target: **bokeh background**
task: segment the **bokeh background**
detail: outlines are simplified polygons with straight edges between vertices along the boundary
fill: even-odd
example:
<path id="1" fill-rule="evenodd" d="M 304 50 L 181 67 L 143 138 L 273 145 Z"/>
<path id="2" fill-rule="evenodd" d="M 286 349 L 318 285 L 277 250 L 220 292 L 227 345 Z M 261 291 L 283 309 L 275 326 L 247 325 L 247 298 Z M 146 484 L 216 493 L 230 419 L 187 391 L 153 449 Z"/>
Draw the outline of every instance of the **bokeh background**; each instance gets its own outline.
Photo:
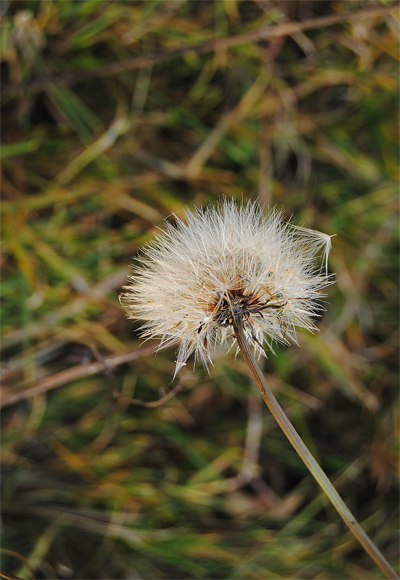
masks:
<path id="1" fill-rule="evenodd" d="M 300 347 L 280 348 L 263 363 L 264 372 L 283 407 L 347 503 L 394 567 L 397 563 L 398 492 L 397 437 L 399 429 L 397 395 L 398 53 L 399 15 L 397 2 L 361 1 L 184 0 L 164 1 L 47 0 L 2 2 L 1 39 L 2 85 L 2 377 L 2 523 L 3 571 L 26 578 L 159 579 L 383 578 L 381 573 L 342 524 L 264 406 L 240 356 L 218 352 L 210 375 L 202 368 L 186 367 L 172 385 L 175 355 L 173 349 L 154 354 L 157 343 L 142 345 L 136 325 L 127 320 L 117 300 L 135 254 L 172 215 L 222 197 L 258 200 L 267 207 L 279 206 L 293 222 L 334 235 L 330 266 L 337 283 L 328 289 L 327 306 L 316 334 L 299 334 Z M 161 405 L 141 406 L 166 396 L 175 388 L 179 392 Z"/>

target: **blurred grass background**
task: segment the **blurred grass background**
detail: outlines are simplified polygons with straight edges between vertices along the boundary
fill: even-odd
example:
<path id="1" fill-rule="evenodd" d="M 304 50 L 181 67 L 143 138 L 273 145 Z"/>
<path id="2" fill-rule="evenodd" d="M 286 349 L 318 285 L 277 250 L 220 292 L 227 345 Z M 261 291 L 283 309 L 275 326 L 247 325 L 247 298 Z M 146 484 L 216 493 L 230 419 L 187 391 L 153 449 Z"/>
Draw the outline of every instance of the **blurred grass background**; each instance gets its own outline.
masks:
<path id="1" fill-rule="evenodd" d="M 268 206 L 279 205 L 293 221 L 334 235 L 330 266 L 338 282 L 330 288 L 327 307 L 316 335 L 300 334 L 300 347 L 281 348 L 263 364 L 267 378 L 292 421 L 361 523 L 394 567 L 398 558 L 398 419 L 397 390 L 398 58 L 399 13 L 396 2 L 341 1 L 193 0 L 157 1 L 3 1 L 1 27 L 2 91 L 2 381 L 2 547 L 17 554 L 3 553 L 2 570 L 29 579 L 30 573 L 16 554 L 26 556 L 37 578 L 237 579 L 296 578 L 361 579 L 382 577 L 319 491 L 258 396 L 241 357 L 218 352 L 210 376 L 201 368 L 185 368 L 173 385 L 174 351 L 153 352 L 156 345 L 143 346 L 132 322 L 127 320 L 117 300 L 133 256 L 171 214 L 222 197 L 258 199 Z M 181 391 L 162 406 L 150 408 L 129 404 L 127 397 L 154 402 L 176 386 Z"/>

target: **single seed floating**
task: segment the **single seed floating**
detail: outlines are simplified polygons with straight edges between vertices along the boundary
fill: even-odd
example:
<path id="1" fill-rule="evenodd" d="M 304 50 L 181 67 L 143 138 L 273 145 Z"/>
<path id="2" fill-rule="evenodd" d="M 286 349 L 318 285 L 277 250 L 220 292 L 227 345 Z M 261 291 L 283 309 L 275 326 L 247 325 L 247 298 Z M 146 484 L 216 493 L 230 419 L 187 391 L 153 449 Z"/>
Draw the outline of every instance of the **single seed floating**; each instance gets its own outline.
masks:
<path id="1" fill-rule="evenodd" d="M 318 267 L 318 254 L 322 251 L 326 262 L 331 244 L 331 237 L 323 233 L 296 226 L 283 221 L 282 211 L 272 210 L 266 215 L 256 201 L 238 206 L 233 200 L 224 200 L 218 205 L 186 212 L 184 221 L 175 216 L 175 224 L 166 223 L 165 228 L 149 245 L 145 246 L 124 293 L 119 296 L 129 318 L 145 321 L 141 328 L 143 337 L 161 339 L 159 349 L 179 344 L 175 374 L 183 367 L 191 353 L 206 366 L 212 362 L 213 346 L 234 342 L 233 320 L 241 320 L 246 337 L 257 355 L 264 354 L 264 343 L 273 353 L 273 342 L 296 343 L 296 326 L 315 330 L 314 319 L 323 308 L 321 304 L 321 290 L 332 282 L 326 271 Z"/>

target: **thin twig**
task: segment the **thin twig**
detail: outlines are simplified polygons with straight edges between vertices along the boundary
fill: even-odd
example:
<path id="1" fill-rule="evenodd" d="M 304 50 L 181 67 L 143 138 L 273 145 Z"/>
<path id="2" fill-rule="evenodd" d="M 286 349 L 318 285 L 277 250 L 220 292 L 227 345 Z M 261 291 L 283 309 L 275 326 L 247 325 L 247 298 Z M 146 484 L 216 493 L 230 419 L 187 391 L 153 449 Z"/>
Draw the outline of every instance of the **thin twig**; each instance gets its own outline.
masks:
<path id="1" fill-rule="evenodd" d="M 112 367 L 109 363 L 107 358 L 103 358 L 95 345 L 91 345 L 91 349 L 97 361 L 103 365 L 103 369 L 104 375 L 112 393 L 115 398 L 121 401 L 138 406 L 149 408 L 155 408 L 161 406 L 171 399 L 179 392 L 182 390 L 184 385 L 182 380 L 182 376 L 179 378 L 181 379 L 179 383 L 176 387 L 156 401 L 147 402 L 139 399 L 134 399 L 118 391 L 114 384 L 112 374 Z"/>
<path id="2" fill-rule="evenodd" d="M 11 87 L 3 91 L 3 97 L 14 95 L 17 90 L 29 90 L 30 96 L 45 89 L 51 84 L 62 85 L 72 85 L 95 77 L 108 76 L 122 73 L 158 63 L 173 58 L 179 57 L 189 52 L 199 54 L 248 43 L 269 40 L 316 28 L 328 27 L 349 20 L 357 21 L 361 19 L 382 16 L 397 7 L 397 3 L 392 5 L 367 8 L 341 14 L 335 14 L 308 19 L 301 21 L 294 21 L 268 27 L 263 26 L 261 29 L 237 35 L 214 39 L 197 46 L 189 46 L 164 53 L 157 53 L 113 63 L 93 69 L 80 72 L 68 73 L 52 77 L 48 75 L 32 83 L 28 87 Z"/>
<path id="3" fill-rule="evenodd" d="M 386 576 L 391 579 L 400 579 L 377 547 L 362 528 L 345 504 L 328 478 L 316 461 L 296 431 L 276 399 L 260 370 L 252 354 L 245 336 L 242 322 L 240 318 L 236 317 L 233 322 L 235 335 L 238 345 L 249 368 L 264 401 L 281 428 L 307 467 L 340 515 L 349 529 Z"/>
<path id="4" fill-rule="evenodd" d="M 43 393 L 88 375 L 98 374 L 108 367 L 113 367 L 139 359 L 154 352 L 156 347 L 151 344 L 136 350 L 110 356 L 99 361 L 77 365 L 73 367 L 26 385 L 22 385 L 18 390 L 10 389 L 2 389 L 0 403 L 0 409 L 18 402 L 32 397 L 38 394 Z"/>
<path id="5" fill-rule="evenodd" d="M 113 391 L 114 397 L 118 399 L 129 403 L 138 406 L 149 408 L 153 408 L 160 407 L 172 398 L 179 392 L 183 389 L 184 385 L 182 381 L 168 393 L 156 401 L 146 402 L 139 399 L 134 399 L 122 394 L 115 389 Z"/>

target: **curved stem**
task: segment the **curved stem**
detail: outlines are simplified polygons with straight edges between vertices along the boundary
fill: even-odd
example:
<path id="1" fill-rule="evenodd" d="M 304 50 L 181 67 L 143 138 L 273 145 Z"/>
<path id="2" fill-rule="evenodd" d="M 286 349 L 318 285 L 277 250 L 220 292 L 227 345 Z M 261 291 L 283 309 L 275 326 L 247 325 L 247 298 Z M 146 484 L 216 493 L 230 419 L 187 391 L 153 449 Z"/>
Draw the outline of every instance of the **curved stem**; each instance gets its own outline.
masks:
<path id="1" fill-rule="evenodd" d="M 399 580 L 398 576 L 377 547 L 362 528 L 341 498 L 324 472 L 313 457 L 277 401 L 259 368 L 250 350 L 244 331 L 242 321 L 235 317 L 233 324 L 236 340 L 264 401 L 281 428 L 306 466 L 319 484 L 349 529 L 386 576 L 390 579 Z"/>

